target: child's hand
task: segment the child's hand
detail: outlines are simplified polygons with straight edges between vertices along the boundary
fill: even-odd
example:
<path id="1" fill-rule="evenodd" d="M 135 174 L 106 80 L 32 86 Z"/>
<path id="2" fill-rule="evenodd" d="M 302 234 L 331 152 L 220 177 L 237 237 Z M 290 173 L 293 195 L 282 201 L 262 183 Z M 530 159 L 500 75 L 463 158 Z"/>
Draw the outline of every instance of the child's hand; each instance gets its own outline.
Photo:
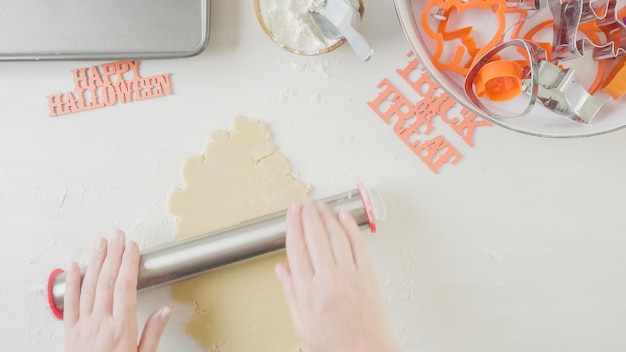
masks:
<path id="1" fill-rule="evenodd" d="M 307 200 L 302 204 L 292 205 L 287 212 L 287 228 L 286 247 L 289 265 L 279 264 L 275 269 L 282 284 L 294 325 L 296 330 L 312 352 L 381 351 L 391 352 L 400 351 L 399 346 L 392 336 L 383 299 L 371 265 L 363 235 L 353 217 L 347 212 L 341 212 L 338 219 L 326 204 Z"/>
<path id="2" fill-rule="evenodd" d="M 152 352 L 157 350 L 158 343 L 172 311 L 171 307 L 165 306 L 151 315 L 147 321 L 138 345 L 137 341 L 138 333 L 136 305 L 137 301 L 137 279 L 140 254 L 137 245 L 132 241 L 126 243 L 124 233 L 118 230 L 108 244 L 103 238 L 99 239 L 85 274 L 81 289 L 79 266 L 73 262 L 67 273 L 64 303 L 65 344 L 67 352 Z"/>

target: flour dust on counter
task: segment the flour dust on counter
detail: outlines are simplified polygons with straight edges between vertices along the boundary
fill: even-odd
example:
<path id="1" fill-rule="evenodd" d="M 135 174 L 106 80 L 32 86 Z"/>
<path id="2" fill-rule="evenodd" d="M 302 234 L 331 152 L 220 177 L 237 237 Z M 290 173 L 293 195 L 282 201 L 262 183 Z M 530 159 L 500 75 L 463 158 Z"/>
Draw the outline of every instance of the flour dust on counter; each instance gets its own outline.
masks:
<path id="1" fill-rule="evenodd" d="M 309 61 L 303 62 L 299 62 L 295 60 L 291 60 L 290 65 L 292 69 L 296 72 L 304 72 L 309 73 L 317 77 L 327 79 L 331 78 L 331 73 L 335 70 L 339 63 L 337 62 L 331 62 L 326 59 L 321 60 Z"/>
<path id="2" fill-rule="evenodd" d="M 308 188 L 294 177 L 289 161 L 276 151 L 266 126 L 258 121 L 235 117 L 233 130 L 214 132 L 203 154 L 188 158 L 183 167 L 184 188 L 172 190 L 169 200 L 169 211 L 177 217 L 176 240 L 184 239 L 230 226 L 255 217 L 287 208 L 290 203 L 303 199 L 308 194 Z M 301 342 L 295 334 L 280 284 L 274 274 L 274 264 L 287 259 L 283 253 L 250 260 L 213 271 L 173 285 L 172 290 L 173 299 L 193 307 L 196 312 L 185 325 L 185 330 L 206 351 L 235 352 L 253 351 L 296 352 L 301 349 Z"/>

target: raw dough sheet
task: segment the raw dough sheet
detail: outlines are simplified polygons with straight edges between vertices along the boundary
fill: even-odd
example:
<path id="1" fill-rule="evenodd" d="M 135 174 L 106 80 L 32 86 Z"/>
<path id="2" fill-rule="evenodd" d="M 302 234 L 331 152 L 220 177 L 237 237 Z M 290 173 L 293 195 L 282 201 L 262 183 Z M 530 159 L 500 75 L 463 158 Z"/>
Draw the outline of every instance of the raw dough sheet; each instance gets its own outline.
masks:
<path id="1" fill-rule="evenodd" d="M 229 132 L 219 131 L 212 134 L 212 141 L 207 145 L 204 153 L 187 159 L 183 168 L 184 187 L 173 191 L 169 198 L 169 211 L 177 217 L 176 240 L 199 235 L 233 225 L 245 220 L 287 208 L 289 204 L 305 197 L 309 189 L 294 177 L 288 160 L 276 151 L 266 126 L 258 121 L 235 117 L 234 128 Z M 298 352 L 302 347 L 293 329 L 280 284 L 274 273 L 274 266 L 277 262 L 286 260 L 284 253 L 253 259 L 210 272 L 171 286 L 173 299 L 194 307 L 196 313 L 187 323 L 185 329 L 206 351 L 235 352 L 265 351 L 280 352 Z"/>

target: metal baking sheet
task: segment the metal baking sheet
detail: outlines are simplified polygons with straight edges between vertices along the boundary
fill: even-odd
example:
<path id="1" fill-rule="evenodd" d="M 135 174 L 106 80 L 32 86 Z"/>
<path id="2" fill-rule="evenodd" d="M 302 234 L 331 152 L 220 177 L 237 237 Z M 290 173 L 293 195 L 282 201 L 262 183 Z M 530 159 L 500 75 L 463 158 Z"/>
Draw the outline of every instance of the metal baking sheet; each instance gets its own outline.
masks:
<path id="1" fill-rule="evenodd" d="M 190 56 L 200 53 L 207 45 L 209 34 L 210 0 L 12 0 L 0 1 L 0 60 L 51 60 L 142 59 L 173 58 Z"/>

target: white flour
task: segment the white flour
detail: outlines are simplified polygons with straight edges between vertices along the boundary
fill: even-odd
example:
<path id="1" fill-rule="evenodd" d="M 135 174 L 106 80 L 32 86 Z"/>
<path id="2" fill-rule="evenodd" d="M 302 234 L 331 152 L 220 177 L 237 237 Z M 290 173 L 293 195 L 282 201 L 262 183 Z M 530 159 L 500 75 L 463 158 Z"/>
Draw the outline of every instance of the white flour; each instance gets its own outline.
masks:
<path id="1" fill-rule="evenodd" d="M 288 47 L 297 53 L 309 55 L 317 54 L 323 49 L 330 47 L 338 41 L 325 38 L 318 30 L 310 15 L 310 11 L 320 6 L 325 1 L 321 0 L 258 0 L 259 9 L 265 25 L 273 35 L 273 40 L 282 46 Z M 359 4 L 358 0 L 351 0 L 352 5 L 359 9 Z"/>

